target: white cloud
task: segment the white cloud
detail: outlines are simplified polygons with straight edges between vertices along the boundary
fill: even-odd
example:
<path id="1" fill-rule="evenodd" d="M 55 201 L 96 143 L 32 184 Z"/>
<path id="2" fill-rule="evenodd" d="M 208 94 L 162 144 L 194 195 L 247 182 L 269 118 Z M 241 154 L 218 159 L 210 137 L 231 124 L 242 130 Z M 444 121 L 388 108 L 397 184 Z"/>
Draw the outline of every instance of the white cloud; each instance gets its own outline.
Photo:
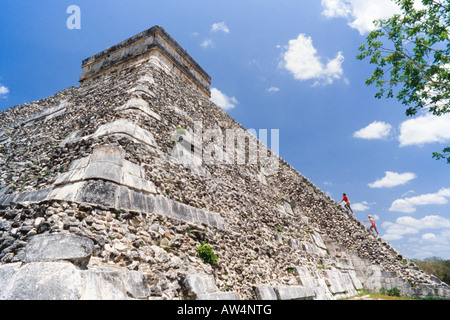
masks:
<path id="1" fill-rule="evenodd" d="M 433 241 L 437 239 L 436 235 L 432 233 L 426 233 L 422 235 L 421 239 L 427 241 Z"/>
<path id="2" fill-rule="evenodd" d="M 323 10 L 322 14 L 330 18 L 339 17 L 347 17 L 351 16 L 352 12 L 352 8 L 351 4 L 341 0 L 322 0 L 322 5 L 324 8 L 324 12 Z"/>
<path id="3" fill-rule="evenodd" d="M 389 211 L 393 211 L 407 213 L 412 213 L 416 211 L 416 210 L 413 204 L 409 203 L 407 200 L 403 199 L 398 199 L 394 201 L 389 209 Z"/>
<path id="4" fill-rule="evenodd" d="M 267 91 L 273 93 L 274 92 L 278 92 L 280 89 L 276 87 L 271 87 L 267 89 Z"/>
<path id="5" fill-rule="evenodd" d="M 322 0 L 321 3 L 324 9 L 322 13 L 325 16 L 329 18 L 335 18 L 340 17 L 345 18 L 349 21 L 348 25 L 353 28 L 358 30 L 361 35 L 362 35 L 371 31 L 375 28 L 373 21 L 379 19 L 385 19 L 391 17 L 393 14 L 401 12 L 399 8 L 392 0 Z"/>
<path id="6" fill-rule="evenodd" d="M 220 32 L 229 33 L 230 31 L 229 29 L 224 22 L 217 22 L 219 23 L 214 23 L 211 27 L 211 32 L 215 33 Z M 207 38 L 201 42 L 200 46 L 204 48 L 213 48 L 215 47 L 214 36 L 210 34 L 209 38 Z M 197 32 L 190 34 L 197 37 L 200 34 Z"/>
<path id="7" fill-rule="evenodd" d="M 410 190 L 402 194 L 402 197 L 404 197 L 411 194 L 414 194 L 416 192 L 414 190 Z"/>
<path id="8" fill-rule="evenodd" d="M 210 47 L 214 47 L 214 41 L 213 43 L 212 39 L 205 39 L 200 45 L 202 46 L 200 47 L 206 48 Z"/>
<path id="9" fill-rule="evenodd" d="M 392 188 L 392 187 L 405 184 L 411 180 L 417 177 L 416 174 L 408 172 L 404 173 L 398 173 L 389 171 L 385 171 L 385 177 L 379 179 L 372 183 L 367 184 L 371 188 Z"/>
<path id="10" fill-rule="evenodd" d="M 229 33 L 230 31 L 228 27 L 226 26 L 225 22 L 220 22 L 218 23 L 214 23 L 211 28 L 212 33 L 213 32 L 216 32 L 221 31 L 225 33 Z"/>
<path id="11" fill-rule="evenodd" d="M 235 108 L 236 104 L 238 104 L 238 102 L 235 97 L 229 97 L 216 88 L 212 88 L 211 91 L 211 101 L 224 110 L 229 110 Z"/>
<path id="12" fill-rule="evenodd" d="M 321 61 L 321 58 L 313 45 L 312 38 L 300 33 L 297 39 L 289 40 L 288 46 L 286 47 L 286 51 L 283 55 L 283 63 L 280 65 L 292 73 L 295 79 L 303 81 L 308 80 L 316 80 L 315 85 L 322 83 L 323 84 L 331 84 L 334 80 L 341 79 L 343 73 L 342 64 L 344 61 L 344 56 L 340 51 L 334 59 L 328 60 L 325 66 Z"/>
<path id="13" fill-rule="evenodd" d="M 406 235 L 417 234 L 424 230 L 438 230 L 442 228 L 441 237 L 445 238 L 449 238 L 450 224 L 450 220 L 444 217 L 436 215 L 430 215 L 419 219 L 414 218 L 409 216 L 405 216 L 397 218 L 395 222 L 386 222 L 382 223 L 382 227 L 386 230 L 386 234 L 381 237 L 387 240 L 398 240 L 402 239 Z M 434 233 L 429 233 L 429 232 L 422 235 L 422 240 L 433 240 L 437 237 Z"/>
<path id="14" fill-rule="evenodd" d="M 400 146 L 420 145 L 437 142 L 441 143 L 450 141 L 450 114 L 444 114 L 440 116 L 435 116 L 431 114 L 426 115 L 404 121 L 400 126 L 400 133 L 399 138 Z"/>
<path id="15" fill-rule="evenodd" d="M 370 209 L 369 203 L 366 201 L 364 201 L 360 203 L 351 204 L 352 209 L 356 211 L 362 212 L 367 210 Z"/>
<path id="16" fill-rule="evenodd" d="M 360 130 L 355 132 L 353 135 L 355 138 L 370 139 L 383 139 L 387 138 L 391 131 L 392 127 L 391 125 L 384 122 L 376 121 L 375 121 L 370 124 L 364 128 L 360 129 Z"/>
<path id="17" fill-rule="evenodd" d="M 413 197 L 409 197 L 402 199 L 398 199 L 394 201 L 388 211 L 402 212 L 407 213 L 412 213 L 416 211 L 416 206 L 424 205 L 437 204 L 448 204 L 448 198 L 450 198 L 450 188 L 444 188 L 435 193 L 424 194 L 417 196 Z"/>
<path id="18" fill-rule="evenodd" d="M 4 97 L 9 93 L 9 89 L 6 87 L 0 84 L 0 98 Z"/>

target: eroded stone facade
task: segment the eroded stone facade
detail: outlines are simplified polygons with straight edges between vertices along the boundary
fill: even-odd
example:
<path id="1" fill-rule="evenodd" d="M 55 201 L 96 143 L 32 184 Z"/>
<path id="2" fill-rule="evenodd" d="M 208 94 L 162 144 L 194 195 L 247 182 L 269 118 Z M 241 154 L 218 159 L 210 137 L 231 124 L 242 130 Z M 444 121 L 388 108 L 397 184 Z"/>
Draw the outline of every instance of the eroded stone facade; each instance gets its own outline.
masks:
<path id="1" fill-rule="evenodd" d="M 93 244 L 92 255 L 88 268 L 106 265 L 143 274 L 149 290 L 138 299 L 335 299 L 352 295 L 362 288 L 377 291 L 382 288 L 399 287 L 405 295 L 433 295 L 449 298 L 449 287 L 437 279 L 426 275 L 384 240 L 373 236 L 365 225 L 347 213 L 310 181 L 282 159 L 277 159 L 277 171 L 267 170 L 266 163 L 205 163 L 200 155 L 180 159 L 180 150 L 189 153 L 188 136 L 193 132 L 194 122 L 202 122 L 204 131 L 213 128 L 224 132 L 231 129 L 246 135 L 246 130 L 212 102 L 183 76 L 150 59 L 142 59 L 137 63 L 123 64 L 114 72 L 106 72 L 46 99 L 10 108 L 0 114 L 0 274 L 13 275 L 29 263 L 24 258 L 26 247 L 34 235 L 51 234 L 69 234 L 90 239 Z M 217 265 L 205 264 L 197 253 L 197 248 L 203 241 L 211 245 L 218 257 Z"/>

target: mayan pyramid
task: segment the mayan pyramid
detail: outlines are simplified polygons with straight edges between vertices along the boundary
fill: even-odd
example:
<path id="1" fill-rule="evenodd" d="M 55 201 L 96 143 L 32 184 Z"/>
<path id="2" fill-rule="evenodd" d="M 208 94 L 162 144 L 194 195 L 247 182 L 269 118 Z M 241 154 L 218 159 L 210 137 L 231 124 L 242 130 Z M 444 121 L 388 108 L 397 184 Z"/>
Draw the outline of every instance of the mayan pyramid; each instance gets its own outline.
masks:
<path id="1" fill-rule="evenodd" d="M 293 299 L 332 300 L 355 295 L 359 290 L 376 291 L 397 287 L 402 295 L 450 297 L 449 287 L 434 276 L 427 275 L 383 239 L 375 237 L 366 227 L 269 148 L 267 142 L 257 138 L 210 100 L 210 77 L 162 27 L 155 26 L 83 61 L 79 87 L 67 88 L 46 99 L 12 107 L 0 113 L 0 299 L 193 299 L 288 300 Z M 205 248 L 206 259 L 198 253 Z"/>

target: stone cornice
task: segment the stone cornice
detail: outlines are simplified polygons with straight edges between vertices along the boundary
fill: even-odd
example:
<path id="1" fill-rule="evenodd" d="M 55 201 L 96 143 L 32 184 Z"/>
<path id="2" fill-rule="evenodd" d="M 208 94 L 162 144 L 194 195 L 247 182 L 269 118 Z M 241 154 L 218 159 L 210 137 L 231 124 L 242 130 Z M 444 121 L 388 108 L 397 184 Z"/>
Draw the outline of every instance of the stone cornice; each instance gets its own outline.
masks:
<path id="1" fill-rule="evenodd" d="M 158 53 L 166 59 L 159 59 L 160 62 L 168 67 L 172 70 L 176 69 L 178 73 L 183 75 L 208 96 L 210 96 L 210 87 L 211 78 L 175 40 L 162 28 L 158 26 L 155 26 L 115 45 L 82 61 L 82 74 L 79 80 L 82 84 L 91 80 L 101 75 L 115 70 L 123 66 L 123 64 L 131 65 L 142 60 L 149 60 L 153 57 L 159 58 Z"/>

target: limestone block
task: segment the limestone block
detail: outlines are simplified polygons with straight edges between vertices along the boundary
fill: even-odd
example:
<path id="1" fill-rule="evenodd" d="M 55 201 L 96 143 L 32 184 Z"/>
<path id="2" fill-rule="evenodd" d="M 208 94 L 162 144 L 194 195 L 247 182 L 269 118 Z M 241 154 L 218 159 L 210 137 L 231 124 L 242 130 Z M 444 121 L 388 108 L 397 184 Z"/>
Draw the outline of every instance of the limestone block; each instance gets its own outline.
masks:
<path id="1" fill-rule="evenodd" d="M 124 173 L 125 172 L 131 175 L 144 179 L 146 175 L 145 170 L 142 166 L 138 165 L 128 161 L 124 161 L 122 165 L 122 169 Z"/>
<path id="2" fill-rule="evenodd" d="M 314 300 L 336 300 L 336 296 L 335 298 L 331 293 L 327 292 L 326 293 L 322 293 L 315 295 L 317 296 L 312 299 Z"/>
<path id="3" fill-rule="evenodd" d="M 80 130 L 76 130 L 69 134 L 59 145 L 60 147 L 64 147 L 65 145 L 75 143 L 81 140 L 85 133 L 84 132 Z"/>
<path id="4" fill-rule="evenodd" d="M 342 285 L 345 294 L 350 295 L 356 294 L 357 290 L 356 290 L 351 277 L 350 276 L 348 272 L 340 272 L 340 277 Z"/>
<path id="5" fill-rule="evenodd" d="M 318 232 L 314 231 L 310 235 L 310 236 L 314 242 L 316 246 L 320 248 L 320 249 L 327 250 L 327 247 L 324 242 L 322 238 Z"/>
<path id="6" fill-rule="evenodd" d="M 185 275 L 182 284 L 185 296 L 199 300 L 237 300 L 240 298 L 236 292 L 223 292 L 219 291 L 215 284 L 214 276 L 201 273 L 194 273 Z"/>
<path id="7" fill-rule="evenodd" d="M 155 93 L 148 88 L 148 86 L 144 85 L 139 85 L 134 88 L 131 89 L 127 92 L 132 93 L 134 93 L 140 96 L 144 94 L 154 98 L 156 98 L 156 97 Z"/>
<path id="8" fill-rule="evenodd" d="M 153 183 L 145 179 L 145 169 L 138 165 L 124 160 L 125 151 L 120 148 L 109 146 L 96 147 L 91 156 L 72 162 L 68 171 L 61 174 L 55 182 L 55 185 L 60 185 L 80 181 L 92 179 L 100 179 L 114 182 L 138 190 L 144 191 L 150 193 L 156 193 L 156 189 Z"/>
<path id="9" fill-rule="evenodd" d="M 370 265 L 368 269 L 369 276 L 368 277 L 363 284 L 370 291 L 374 291 L 378 292 L 381 288 L 383 286 L 381 282 L 381 277 L 382 273 L 381 271 L 381 267 L 377 265 Z"/>
<path id="10" fill-rule="evenodd" d="M 193 220 L 191 212 L 190 207 L 181 203 L 174 201 L 170 201 L 171 207 L 171 211 L 176 218 L 189 222 L 193 222 Z"/>
<path id="11" fill-rule="evenodd" d="M 69 171 L 80 169 L 85 169 L 88 165 L 91 157 L 90 156 L 82 158 L 78 159 L 77 159 L 71 162 L 68 168 L 68 172 Z"/>
<path id="12" fill-rule="evenodd" d="M 103 268 L 93 267 L 87 271 L 80 273 L 83 281 L 83 293 L 80 298 L 80 300 L 127 300 L 128 298 L 123 289 L 123 284 L 118 271 L 111 269 L 107 270 Z"/>
<path id="13" fill-rule="evenodd" d="M 114 300 L 147 299 L 151 294 L 148 276 L 139 272 L 105 266 L 93 266 L 86 269 L 81 269 L 66 261 L 56 262 L 33 262 L 25 264 L 19 263 L 0 265 L 0 300 Z"/>
<path id="14" fill-rule="evenodd" d="M 295 267 L 293 271 L 293 274 L 296 275 L 297 278 L 303 287 L 308 287 L 313 288 L 315 287 L 315 283 L 314 279 L 306 268 L 302 267 Z"/>
<path id="15" fill-rule="evenodd" d="M 255 292 L 258 299 L 259 300 L 277 300 L 277 295 L 272 286 L 266 285 L 260 285 L 255 288 Z"/>
<path id="16" fill-rule="evenodd" d="M 69 261 L 75 265 L 81 267 L 86 267 L 92 254 L 94 245 L 92 240 L 82 237 L 65 234 L 42 234 L 33 236 L 27 244 L 25 250 L 23 261 L 27 263 L 34 262 Z"/>
<path id="17" fill-rule="evenodd" d="M 16 195 L 16 197 L 11 198 L 11 201 L 18 203 L 36 202 L 40 202 L 41 201 L 46 200 L 47 195 L 54 189 L 50 188 L 45 188 L 43 189 L 33 191 L 25 192 L 24 192 L 20 194 Z M 1 204 L 1 200 L 0 198 L 0 202 Z"/>
<path id="18" fill-rule="evenodd" d="M 51 191 L 46 198 L 48 199 L 46 200 L 57 200 L 74 201 L 77 196 L 80 189 L 84 186 L 85 182 L 76 182 L 74 183 L 66 184 L 58 187 L 52 190 Z"/>
<path id="19" fill-rule="evenodd" d="M 154 199 L 154 213 L 157 213 L 166 216 L 173 216 L 169 199 L 166 198 L 161 196 L 155 196 Z"/>
<path id="20" fill-rule="evenodd" d="M 217 222 L 217 228 L 222 229 L 226 228 L 225 227 L 225 223 L 226 224 L 225 220 L 220 214 L 216 213 L 214 214 Z"/>
<path id="21" fill-rule="evenodd" d="M 4 219 L 5 218 L 0 218 L 0 231 L 8 231 L 10 229 L 12 222 Z"/>
<path id="22" fill-rule="evenodd" d="M 325 297 L 332 296 L 331 292 L 330 292 L 326 283 L 325 279 L 321 278 L 314 278 L 315 288 L 316 296 L 318 300 L 324 299 L 322 298 L 318 298 L 321 297 Z M 328 298 L 325 299 L 328 300 Z"/>
<path id="23" fill-rule="evenodd" d="M 341 280 L 340 274 L 336 271 L 332 270 L 326 270 L 322 272 L 324 272 L 326 276 L 326 282 L 329 288 L 329 291 L 333 294 L 340 293 L 344 293 L 345 291 L 344 285 Z"/>
<path id="24" fill-rule="evenodd" d="M 140 78 L 139 78 L 137 82 L 139 83 L 150 84 L 154 85 L 156 84 L 154 79 L 152 75 L 150 74 L 143 76 Z"/>
<path id="25" fill-rule="evenodd" d="M 211 293 L 201 294 L 197 295 L 196 300 L 239 300 L 239 296 L 238 293 L 234 292 L 214 292 L 216 293 Z"/>
<path id="26" fill-rule="evenodd" d="M 302 246 L 302 242 L 298 239 L 290 238 L 288 240 L 288 245 L 293 248 L 295 249 L 302 250 L 303 250 Z"/>
<path id="27" fill-rule="evenodd" d="M 71 182 L 76 182 L 81 181 L 85 179 L 85 174 L 86 168 L 81 168 L 83 169 L 76 169 L 65 172 L 59 175 L 57 179 L 54 184 L 57 185 L 65 184 Z"/>
<path id="28" fill-rule="evenodd" d="M 206 224 L 210 223 L 208 221 L 207 212 L 203 210 L 196 208 L 192 207 L 191 210 L 193 217 L 195 217 L 197 222 Z"/>
<path id="29" fill-rule="evenodd" d="M 4 299 L 4 297 L 6 293 L 9 289 L 9 285 L 13 282 L 13 277 L 21 266 L 23 264 L 20 262 L 16 263 L 13 263 L 4 265 L 0 265 L 0 300 Z"/>
<path id="30" fill-rule="evenodd" d="M 94 134 L 89 136 L 83 137 L 83 139 L 96 138 L 107 135 L 120 134 L 124 134 L 129 136 L 152 147 L 156 147 L 156 142 L 152 134 L 136 125 L 133 121 L 123 118 L 125 119 L 119 119 L 111 123 L 105 124 L 99 127 Z"/>
<path id="31" fill-rule="evenodd" d="M 135 190 L 130 189 L 129 191 L 130 195 L 130 207 L 123 207 L 123 209 L 127 209 L 135 211 L 148 212 L 147 202 L 146 199 L 146 195 L 142 192 Z"/>
<path id="32" fill-rule="evenodd" d="M 153 182 L 146 180 L 145 169 L 139 165 L 132 163 L 128 161 L 124 161 L 121 169 L 121 173 L 120 184 L 125 185 L 131 188 L 144 191 L 150 193 L 156 193 L 156 188 Z"/>
<path id="33" fill-rule="evenodd" d="M 156 192 L 156 188 L 154 184 L 150 181 L 146 180 L 130 174 L 127 172 L 122 172 L 120 182 L 120 184 L 127 186 L 131 188 L 149 193 L 151 193 L 155 194 Z"/>
<path id="34" fill-rule="evenodd" d="M 306 268 L 302 267 L 296 267 L 293 271 L 294 275 L 296 275 L 297 279 L 302 286 L 311 289 L 315 294 L 315 300 L 329 300 L 330 297 L 332 297 L 327 285 L 325 279 L 321 278 L 320 274 L 317 272 L 315 272 L 313 277 L 311 274 Z"/>
<path id="35" fill-rule="evenodd" d="M 64 114 L 68 104 L 67 101 L 61 101 L 59 105 L 45 109 L 39 112 L 32 115 L 27 119 L 23 122 L 25 127 L 33 124 L 34 122 L 39 121 L 51 119 L 60 115 Z"/>
<path id="36" fill-rule="evenodd" d="M 121 110 L 129 108 L 142 108 L 144 109 L 149 107 L 149 103 L 141 98 L 133 98 L 129 100 L 127 100 L 129 101 L 125 104 L 117 108 L 117 110 Z"/>
<path id="37" fill-rule="evenodd" d="M 138 299 L 146 298 L 151 295 L 150 288 L 148 284 L 149 277 L 136 271 L 126 271 L 111 267 L 101 266 L 96 266 L 80 273 L 83 280 L 83 287 L 81 300 L 127 300 L 131 298 Z"/>
<path id="38" fill-rule="evenodd" d="M 59 262 L 38 262 L 25 264 L 15 272 L 8 288 L 3 293 L 2 300 L 78 300 L 82 293 L 82 279 L 76 266 L 69 262 Z"/>
<path id="39" fill-rule="evenodd" d="M 122 166 L 125 156 L 125 152 L 122 148 L 113 146 L 99 146 L 94 149 L 92 154 L 90 157 L 90 163 L 102 162 L 106 162 L 117 165 L 118 166 Z"/>
<path id="40" fill-rule="evenodd" d="M 301 286 L 276 286 L 273 288 L 279 300 L 299 300 L 308 298 L 312 298 L 316 295 L 312 289 L 303 287 Z"/>
<path id="41" fill-rule="evenodd" d="M 357 274 L 355 270 L 348 270 L 347 272 L 350 278 L 355 289 L 358 290 L 363 289 L 363 285 L 359 278 L 358 278 Z"/>
<path id="42" fill-rule="evenodd" d="M 320 255 L 325 255 L 326 253 L 326 251 L 318 247 L 313 243 L 306 241 L 302 241 L 301 243 L 304 250 L 310 253 L 314 253 Z"/>
<path id="43" fill-rule="evenodd" d="M 157 145 L 154 137 L 153 134 L 152 134 L 146 130 L 143 129 L 136 125 L 135 130 L 133 137 L 142 142 L 148 145 L 155 147 Z"/>
<path id="44" fill-rule="evenodd" d="M 127 294 L 136 299 L 140 299 L 145 298 L 151 295 L 151 291 L 149 285 L 150 277 L 137 271 L 130 271 L 126 270 L 122 272 L 121 278 L 124 284 L 124 289 L 127 293 Z"/>
<path id="45" fill-rule="evenodd" d="M 114 207 L 116 202 L 116 195 L 118 192 L 118 185 L 114 183 L 106 181 L 100 180 L 89 180 L 83 182 L 77 195 L 75 199 L 78 202 L 82 202 L 94 204 L 98 204 L 110 207 Z"/>
<path id="46" fill-rule="evenodd" d="M 115 208 L 120 209 L 125 208 L 129 208 L 131 207 L 131 203 L 130 192 L 131 191 L 128 187 L 120 186 L 119 185 L 118 193 L 116 201 Z"/>
<path id="47" fill-rule="evenodd" d="M 84 176 L 84 180 L 93 179 L 101 179 L 110 181 L 115 182 L 120 184 L 121 180 L 121 166 L 111 163 L 106 164 L 101 162 L 91 162 L 85 171 Z"/>
<path id="48" fill-rule="evenodd" d="M 187 274 L 183 281 L 183 287 L 187 295 L 193 297 L 202 294 L 213 293 L 218 291 L 214 280 L 214 276 L 211 275 L 194 273 L 195 274 Z"/>

